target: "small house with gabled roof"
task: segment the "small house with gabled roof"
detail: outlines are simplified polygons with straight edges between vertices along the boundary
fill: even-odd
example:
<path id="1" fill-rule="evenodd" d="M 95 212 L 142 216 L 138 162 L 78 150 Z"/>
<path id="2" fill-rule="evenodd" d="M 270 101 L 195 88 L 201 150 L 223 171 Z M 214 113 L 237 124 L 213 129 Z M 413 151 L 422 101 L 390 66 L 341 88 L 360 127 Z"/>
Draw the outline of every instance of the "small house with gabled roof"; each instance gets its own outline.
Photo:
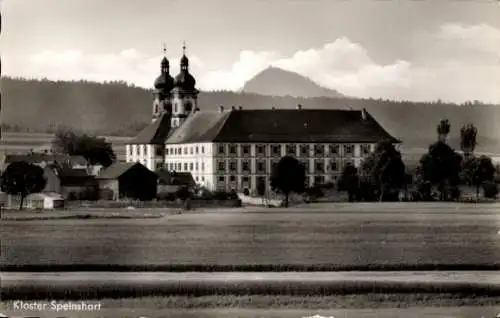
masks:
<path id="1" fill-rule="evenodd" d="M 141 200 L 150 200 L 156 198 L 158 175 L 140 163 L 132 162 L 125 163 L 123 162 L 116 162 L 104 169 L 96 178 L 98 182 L 100 190 L 107 189 L 113 192 L 113 198 L 116 200 L 121 198 L 125 198 Z"/>

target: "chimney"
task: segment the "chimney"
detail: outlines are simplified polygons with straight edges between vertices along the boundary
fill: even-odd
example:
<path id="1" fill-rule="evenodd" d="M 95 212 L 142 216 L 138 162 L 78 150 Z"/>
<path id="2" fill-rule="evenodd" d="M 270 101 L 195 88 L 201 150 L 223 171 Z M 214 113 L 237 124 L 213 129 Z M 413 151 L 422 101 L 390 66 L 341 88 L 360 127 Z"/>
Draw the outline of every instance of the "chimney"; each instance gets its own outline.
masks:
<path id="1" fill-rule="evenodd" d="M 244 108 L 240 105 L 238 108 L 238 110 L 242 110 Z"/>
<path id="2" fill-rule="evenodd" d="M 225 106 L 221 105 L 219 107 L 219 112 L 223 113 L 222 112 L 224 111 L 224 107 Z"/>
<path id="3" fill-rule="evenodd" d="M 302 105 L 300 104 L 298 104 L 296 109 L 299 110 L 301 110 L 302 109 Z"/>
<path id="4" fill-rule="evenodd" d="M 232 111 L 236 110 L 236 107 L 233 105 L 231 108 Z"/>
<path id="5" fill-rule="evenodd" d="M 362 120 L 366 120 L 367 118 L 367 112 L 365 108 L 364 107 L 361 111 L 361 114 Z"/>

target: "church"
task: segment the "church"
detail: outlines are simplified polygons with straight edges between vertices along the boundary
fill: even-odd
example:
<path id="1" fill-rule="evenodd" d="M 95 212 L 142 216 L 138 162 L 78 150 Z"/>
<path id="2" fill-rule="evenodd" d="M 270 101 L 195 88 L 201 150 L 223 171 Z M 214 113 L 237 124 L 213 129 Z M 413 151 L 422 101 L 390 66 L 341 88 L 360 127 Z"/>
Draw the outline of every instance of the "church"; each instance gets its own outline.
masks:
<path id="1" fill-rule="evenodd" d="M 126 162 L 139 162 L 154 171 L 163 167 L 170 171 L 185 172 L 191 173 L 196 183 L 213 191 L 220 190 L 254 191 L 261 178 L 267 185 L 271 171 L 283 156 L 288 155 L 295 157 L 306 166 L 307 186 L 336 181 L 345 165 L 349 163 L 359 166 L 362 160 L 373 151 L 376 143 L 381 140 L 389 140 L 396 144 L 401 142 L 392 136 L 365 110 L 325 109 L 308 109 L 299 105 L 294 109 L 249 109 L 219 106 L 218 110 L 205 110 L 199 103 L 195 77 L 189 72 L 189 61 L 184 48 L 180 63 L 180 73 L 173 78 L 170 74 L 170 63 L 165 55 L 161 61 L 160 74 L 154 82 L 154 96 L 152 106 L 152 123 L 143 130 L 126 145 Z"/>

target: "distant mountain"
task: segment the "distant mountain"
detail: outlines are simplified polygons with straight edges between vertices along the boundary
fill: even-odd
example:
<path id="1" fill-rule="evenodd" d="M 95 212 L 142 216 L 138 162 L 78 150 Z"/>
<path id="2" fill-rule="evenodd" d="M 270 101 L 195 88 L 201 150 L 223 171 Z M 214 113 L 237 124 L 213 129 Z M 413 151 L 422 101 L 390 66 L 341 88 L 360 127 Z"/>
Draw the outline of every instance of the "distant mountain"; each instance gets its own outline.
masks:
<path id="1" fill-rule="evenodd" d="M 22 131 L 45 132 L 53 130 L 59 126 L 65 126 L 88 131 L 103 135 L 114 135 L 131 136 L 151 122 L 153 96 L 152 91 L 118 82 L 110 83 L 98 83 L 82 81 L 72 82 L 2 78 L 1 83 L 2 99 L 1 124 L 4 131 Z M 433 102 L 426 103 L 405 101 L 401 102 L 377 99 L 333 98 L 322 97 L 306 98 L 267 96 L 252 93 L 223 91 L 207 92 L 202 91 L 199 96 L 199 105 L 202 110 L 218 110 L 219 104 L 229 108 L 234 105 L 249 109 L 269 109 L 274 106 L 279 109 L 294 109 L 299 103 L 305 108 L 328 109 L 344 109 L 348 107 L 355 109 L 366 108 L 386 130 L 404 142 L 404 147 L 427 147 L 429 143 L 436 140 L 436 126 L 441 119 L 448 118 L 452 124 L 449 142 L 458 147 L 459 128 L 466 123 L 474 123 L 478 128 L 478 151 L 500 152 L 500 105 L 462 105 Z"/>
<path id="2" fill-rule="evenodd" d="M 275 67 L 269 67 L 256 75 L 251 79 L 246 82 L 242 90 L 243 92 L 274 96 L 286 96 L 310 98 L 311 97 L 331 97 L 336 98 L 343 97 L 343 95 L 337 91 L 323 87 L 306 77 L 294 72 L 288 71 Z"/>

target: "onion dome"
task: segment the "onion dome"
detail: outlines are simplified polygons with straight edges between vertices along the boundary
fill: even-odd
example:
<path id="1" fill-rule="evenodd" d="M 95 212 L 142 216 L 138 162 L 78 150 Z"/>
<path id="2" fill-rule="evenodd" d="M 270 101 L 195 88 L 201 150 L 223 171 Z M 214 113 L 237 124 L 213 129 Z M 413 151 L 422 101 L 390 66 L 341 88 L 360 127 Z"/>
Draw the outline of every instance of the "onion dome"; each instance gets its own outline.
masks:
<path id="1" fill-rule="evenodd" d="M 158 90 L 162 90 L 168 92 L 174 87 L 174 79 L 170 76 L 169 71 L 169 63 L 168 58 L 164 57 L 161 62 L 161 73 L 156 79 L 154 82 L 154 87 Z"/>

